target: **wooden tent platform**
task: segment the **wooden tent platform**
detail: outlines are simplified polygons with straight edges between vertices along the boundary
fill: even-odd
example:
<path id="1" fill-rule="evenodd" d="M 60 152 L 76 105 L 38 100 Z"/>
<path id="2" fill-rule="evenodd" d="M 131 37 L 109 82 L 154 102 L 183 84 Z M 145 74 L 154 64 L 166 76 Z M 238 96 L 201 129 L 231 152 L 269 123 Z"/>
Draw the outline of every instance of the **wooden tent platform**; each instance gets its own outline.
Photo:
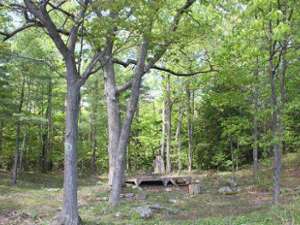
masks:
<path id="1" fill-rule="evenodd" d="M 159 184 L 159 183 L 165 186 L 166 186 L 169 184 L 176 185 L 174 186 L 181 185 L 187 185 L 191 184 L 192 180 L 192 177 L 190 176 L 174 176 L 156 175 L 151 175 L 147 176 L 141 176 L 127 179 L 125 183 L 134 184 L 137 186 L 139 186 L 142 184 L 152 184 L 154 183 Z"/>

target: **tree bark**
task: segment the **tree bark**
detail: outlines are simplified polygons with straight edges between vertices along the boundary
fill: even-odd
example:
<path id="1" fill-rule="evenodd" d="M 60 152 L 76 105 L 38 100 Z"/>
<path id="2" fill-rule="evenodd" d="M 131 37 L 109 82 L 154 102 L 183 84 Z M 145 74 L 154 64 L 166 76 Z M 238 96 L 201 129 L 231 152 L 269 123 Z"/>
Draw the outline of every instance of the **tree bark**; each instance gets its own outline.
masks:
<path id="1" fill-rule="evenodd" d="M 67 82 L 66 115 L 66 125 L 65 136 L 64 149 L 65 147 L 64 156 L 64 204 L 62 218 L 64 222 L 63 224 L 74 225 L 80 224 L 80 220 L 78 212 L 77 201 L 77 147 L 78 125 L 78 119 L 80 107 L 80 86 L 77 81 L 76 77 L 78 76 L 77 74 L 75 61 L 73 57 L 69 57 L 71 58 L 66 62 L 67 66 Z"/>
<path id="2" fill-rule="evenodd" d="M 166 101 L 164 97 L 163 101 L 162 118 L 162 125 L 161 142 L 160 154 L 163 160 L 164 158 L 165 160 L 165 155 L 166 139 Z"/>
<path id="3" fill-rule="evenodd" d="M 258 162 L 258 130 L 257 117 L 258 116 L 254 115 L 253 124 L 253 136 L 254 140 L 253 151 L 253 176 L 256 181 L 258 177 L 258 171 L 259 167 Z"/>
<path id="4" fill-rule="evenodd" d="M 49 155 L 51 150 L 51 141 L 52 121 L 52 80 L 50 77 L 48 81 L 47 94 L 47 106 L 46 110 L 45 117 L 47 121 L 47 124 L 43 131 L 42 138 L 42 142 L 43 142 L 42 146 L 41 163 L 41 171 L 44 173 L 48 171 L 50 167 L 49 165 L 50 165 Z"/>
<path id="5" fill-rule="evenodd" d="M 288 67 L 288 63 L 286 57 L 287 49 L 288 45 L 288 41 L 286 40 L 284 40 L 282 44 L 282 53 L 280 66 L 279 71 L 280 92 L 280 112 L 283 113 L 285 105 L 286 101 L 287 102 L 286 83 L 286 72 Z M 282 119 L 279 121 L 280 125 L 280 126 L 282 137 L 284 137 L 285 126 L 282 120 Z M 286 148 L 286 143 L 284 140 L 284 138 L 282 138 L 282 144 L 281 142 L 282 147 L 282 151 L 285 152 Z"/>
<path id="6" fill-rule="evenodd" d="M 112 40 L 108 39 L 107 42 L 107 52 L 102 62 L 104 66 L 104 78 L 105 92 L 107 108 L 108 124 L 108 142 L 109 166 L 108 185 L 112 185 L 113 176 L 115 167 L 116 156 L 116 152 L 118 147 L 119 140 L 121 127 L 120 111 L 119 100 L 117 94 L 115 77 L 115 73 L 112 55 L 112 51 L 113 45 Z"/>
<path id="7" fill-rule="evenodd" d="M 11 181 L 12 185 L 16 185 L 17 184 L 18 168 L 20 153 L 20 143 L 21 123 L 19 118 L 17 118 L 16 127 L 16 143 L 14 159 L 12 171 L 12 179 Z M 23 77 L 21 89 L 20 98 L 17 112 L 19 115 L 22 111 L 22 109 L 24 101 L 25 83 L 25 78 Z"/>
<path id="8" fill-rule="evenodd" d="M 271 92 L 272 114 L 272 130 L 273 148 L 274 160 L 273 167 L 274 165 L 273 174 L 273 204 L 278 204 L 279 200 L 280 192 L 280 187 L 281 165 L 281 140 L 280 142 L 281 136 L 281 130 L 279 126 L 279 120 L 280 115 L 278 110 L 278 106 L 276 90 L 276 72 L 275 67 L 273 61 L 274 49 L 274 45 L 272 39 L 270 42 L 270 48 L 269 53 L 270 57 L 269 62 L 269 76 L 271 88 Z M 269 27 L 270 29 L 270 33 L 272 33 L 272 26 L 270 21 Z"/>
<path id="9" fill-rule="evenodd" d="M 258 78 L 259 74 L 259 67 L 258 62 L 259 64 L 258 57 L 257 56 L 256 63 L 256 70 L 254 73 L 254 78 L 255 80 L 253 96 L 254 98 L 254 105 L 253 124 L 253 153 L 253 176 L 256 181 L 258 178 L 258 171 L 259 167 L 258 162 L 258 137 L 259 139 L 258 124 L 257 117 L 259 105 L 258 107 L 259 93 L 259 89 L 258 91 L 259 84 L 258 86 L 259 80 Z"/>
<path id="10" fill-rule="evenodd" d="M 181 107 L 180 106 L 179 110 L 177 126 L 176 133 L 175 137 L 177 145 L 177 154 L 178 160 L 177 158 L 178 168 L 179 173 L 182 169 L 181 154 L 182 143 L 181 140 L 182 119 L 183 117 L 183 108 Z"/>
<path id="11" fill-rule="evenodd" d="M 27 133 L 25 129 L 23 136 L 22 145 L 20 150 L 20 154 L 18 166 L 19 171 L 22 172 L 23 170 L 23 158 L 25 150 L 26 141 L 27 137 Z"/>
<path id="12" fill-rule="evenodd" d="M 192 161 L 193 143 L 193 138 L 192 121 L 192 117 L 191 100 L 191 93 L 189 87 L 189 86 L 186 87 L 187 105 L 187 116 L 188 134 L 188 171 L 191 172 L 192 170 Z"/>
<path id="13" fill-rule="evenodd" d="M 96 158 L 97 142 L 96 135 L 97 135 L 96 122 L 97 106 L 97 102 L 93 100 L 92 101 L 91 105 L 90 122 L 90 139 L 92 152 L 91 161 L 91 170 L 92 174 L 96 174 L 97 170 L 97 166 L 96 163 L 97 159 Z M 93 97 L 96 98 L 96 97 L 99 93 L 98 86 L 99 84 L 98 79 L 97 79 L 94 84 L 93 93 Z"/>
<path id="14" fill-rule="evenodd" d="M 4 140 L 3 137 L 4 124 L 2 120 L 0 120 L 0 155 L 3 149 L 3 143 L 4 145 L 3 140 Z"/>
<path id="15" fill-rule="evenodd" d="M 170 79 L 170 75 L 167 76 L 166 91 L 166 113 L 166 173 L 170 173 L 171 171 L 171 161 L 170 156 L 171 152 L 171 134 L 172 136 L 171 127 L 171 112 L 172 108 L 171 95 L 171 88 Z"/>
<path id="16" fill-rule="evenodd" d="M 135 70 L 131 91 L 131 95 L 128 102 L 126 116 L 121 131 L 118 145 L 117 154 L 114 173 L 113 177 L 112 188 L 110 199 L 111 206 L 116 206 L 119 202 L 120 198 L 121 188 L 124 178 L 124 159 L 128 143 L 130 131 L 131 126 L 133 119 L 138 103 L 140 92 L 140 88 L 143 74 L 145 73 L 145 62 L 147 54 L 148 46 L 148 42 L 145 37 L 142 43 L 139 54 L 139 58 L 137 66 Z"/>

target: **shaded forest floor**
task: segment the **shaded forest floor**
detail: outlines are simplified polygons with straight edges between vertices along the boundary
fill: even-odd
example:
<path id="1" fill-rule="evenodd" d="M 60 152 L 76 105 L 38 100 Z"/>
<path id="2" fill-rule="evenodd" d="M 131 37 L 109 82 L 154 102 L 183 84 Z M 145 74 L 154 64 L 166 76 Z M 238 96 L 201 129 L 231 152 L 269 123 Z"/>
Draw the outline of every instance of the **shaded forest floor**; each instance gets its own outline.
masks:
<path id="1" fill-rule="evenodd" d="M 272 165 L 271 160 L 267 160 L 262 163 L 259 181 L 257 185 L 253 185 L 251 170 L 245 168 L 236 173 L 238 183 L 241 190 L 237 195 L 223 195 L 218 193 L 218 189 L 231 174 L 224 172 L 194 172 L 193 179 L 200 179 L 203 189 L 203 193 L 196 196 L 189 196 L 184 188 L 153 186 L 140 189 L 128 186 L 124 190 L 125 195 L 120 206 L 114 209 L 110 208 L 108 202 L 109 188 L 106 184 L 106 180 L 98 177 L 80 178 L 79 183 L 79 206 L 80 214 L 84 222 L 89 225 L 104 224 L 154 224 L 165 225 L 169 224 L 226 225 L 293 225 L 300 224 L 300 154 L 289 154 L 284 157 L 281 203 L 278 207 L 271 207 Z M 0 171 L 0 225 L 11 225 L 32 224 L 47 225 L 61 208 L 62 204 L 62 176 L 50 174 L 46 175 L 30 173 L 26 173 L 21 176 L 17 187 L 10 187 L 9 182 L 9 173 Z M 159 205 L 159 209 L 155 211 L 150 219 L 141 219 L 134 209 L 146 205 Z"/>

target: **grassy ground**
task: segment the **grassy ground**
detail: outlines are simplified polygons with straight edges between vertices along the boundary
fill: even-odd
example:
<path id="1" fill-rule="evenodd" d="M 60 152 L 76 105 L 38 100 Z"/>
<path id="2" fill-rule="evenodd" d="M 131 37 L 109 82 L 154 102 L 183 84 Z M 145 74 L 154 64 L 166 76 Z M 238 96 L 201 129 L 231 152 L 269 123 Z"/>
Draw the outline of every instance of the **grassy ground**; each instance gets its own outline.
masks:
<path id="1" fill-rule="evenodd" d="M 140 190 L 129 187 L 125 188 L 124 193 L 146 193 L 146 200 L 137 200 L 133 198 L 124 198 L 118 208 L 111 209 L 107 201 L 109 190 L 105 180 L 98 177 L 81 178 L 79 190 L 79 206 L 80 214 L 85 224 L 91 225 L 100 224 L 133 224 L 137 225 L 142 224 L 172 225 L 176 224 L 189 225 L 277 225 L 300 225 L 300 156 L 296 154 L 288 154 L 284 159 L 281 202 L 280 206 L 276 207 L 271 206 L 271 192 L 272 182 L 271 161 L 264 161 L 258 184 L 254 186 L 251 176 L 251 171 L 246 168 L 241 170 L 236 174 L 242 191 L 235 195 L 224 195 L 218 194 L 217 190 L 230 175 L 230 173 L 200 172 L 193 174 L 194 179 L 200 179 L 204 190 L 203 194 L 195 196 L 189 196 L 185 190 L 172 187 L 165 188 L 161 187 L 144 188 Z M 21 176 L 17 187 L 10 187 L 9 182 L 9 174 L 5 172 L 0 172 L 0 224 L 10 225 L 34 224 L 45 225 L 49 223 L 61 208 L 62 204 L 62 175 L 46 175 L 26 173 Z M 150 219 L 141 219 L 133 209 L 135 207 L 159 203 L 162 208 L 154 213 Z"/>

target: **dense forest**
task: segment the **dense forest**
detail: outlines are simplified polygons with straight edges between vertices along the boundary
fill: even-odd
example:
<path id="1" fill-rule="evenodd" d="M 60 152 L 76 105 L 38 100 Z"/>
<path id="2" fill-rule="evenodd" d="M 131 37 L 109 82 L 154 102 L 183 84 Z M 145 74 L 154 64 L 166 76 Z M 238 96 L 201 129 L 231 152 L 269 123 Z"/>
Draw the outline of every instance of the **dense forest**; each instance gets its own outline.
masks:
<path id="1" fill-rule="evenodd" d="M 269 185 L 273 205 L 279 205 L 281 192 L 282 158 L 286 155 L 297 153 L 300 146 L 300 57 L 300 1 L 293 0 L 119 0 L 23 0 L 0 0 L 0 170 L 10 176 L 10 185 L 18 187 L 20 178 L 29 172 L 47 175 L 64 173 L 63 206 L 57 224 L 76 225 L 83 223 L 79 217 L 77 190 L 78 177 L 91 176 L 107 177 L 106 183 L 110 188 L 108 205 L 119 207 L 123 185 L 126 177 L 150 174 L 154 171 L 154 158 L 161 157 L 164 175 L 179 175 L 200 174 L 206 171 L 230 172 L 234 176 L 242 169 L 251 168 L 251 184 L 259 184 L 261 180 L 262 162 L 272 160 L 272 181 Z"/>

